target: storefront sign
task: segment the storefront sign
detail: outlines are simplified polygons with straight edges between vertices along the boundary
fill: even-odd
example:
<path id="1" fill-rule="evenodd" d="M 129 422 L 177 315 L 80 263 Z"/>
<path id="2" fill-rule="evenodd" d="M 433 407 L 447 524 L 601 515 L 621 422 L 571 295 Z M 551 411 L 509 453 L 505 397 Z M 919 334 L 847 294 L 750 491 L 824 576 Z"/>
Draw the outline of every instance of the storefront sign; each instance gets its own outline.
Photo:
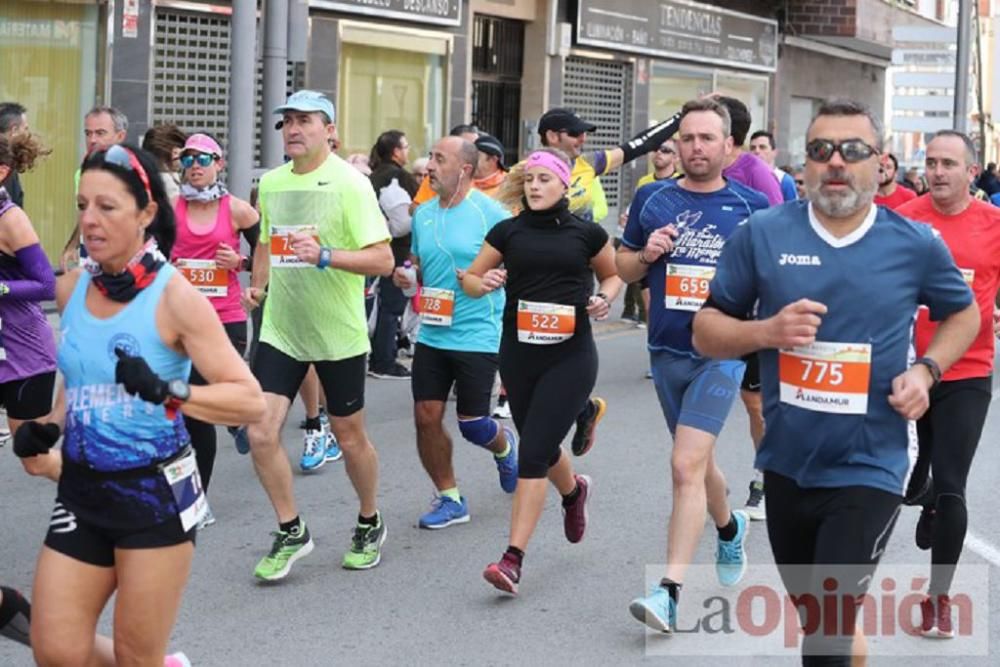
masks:
<path id="1" fill-rule="evenodd" d="M 15 19 L 0 15 L 0 40 L 4 45 L 21 44 L 29 46 L 40 46 L 52 48 L 78 48 L 80 40 L 80 24 L 75 21 L 65 21 L 27 18 Z"/>
<path id="2" fill-rule="evenodd" d="M 777 21 L 685 0 L 578 0 L 576 43 L 673 59 L 681 59 L 770 72 L 777 68 Z"/>
<path id="3" fill-rule="evenodd" d="M 139 13 L 139 0 L 125 0 L 123 5 L 122 26 L 122 38 L 136 39 L 138 35 Z"/>
<path id="4" fill-rule="evenodd" d="M 361 14 L 383 18 L 392 18 L 416 22 L 455 26 L 460 25 L 462 12 L 462 0 L 310 0 L 310 7 L 335 10 L 347 13 Z"/>

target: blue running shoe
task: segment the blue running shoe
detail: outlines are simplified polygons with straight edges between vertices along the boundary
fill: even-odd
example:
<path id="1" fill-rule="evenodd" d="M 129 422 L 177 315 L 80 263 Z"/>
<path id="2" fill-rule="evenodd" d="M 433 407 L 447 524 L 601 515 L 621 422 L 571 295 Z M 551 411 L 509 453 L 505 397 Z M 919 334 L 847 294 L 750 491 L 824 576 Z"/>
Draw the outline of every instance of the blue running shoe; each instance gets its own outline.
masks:
<path id="1" fill-rule="evenodd" d="M 306 430 L 304 438 L 304 445 L 303 452 L 300 459 L 300 467 L 303 472 L 309 472 L 317 470 L 325 464 L 326 460 L 325 456 L 326 442 L 326 438 L 321 428 L 320 430 Z"/>
<path id="2" fill-rule="evenodd" d="M 501 458 L 494 457 L 499 475 L 500 484 L 503 490 L 507 493 L 513 493 L 516 489 L 518 477 L 518 463 L 517 452 L 518 440 L 514 430 L 508 427 L 503 427 L 506 438 L 506 442 L 510 445 L 510 450 L 507 455 Z"/>
<path id="3" fill-rule="evenodd" d="M 459 503 L 446 496 L 439 496 L 432 502 L 432 509 L 420 517 L 419 526 L 426 529 L 442 529 L 454 524 L 465 523 L 469 522 L 470 517 L 465 499 L 462 496 Z"/>
<path id="4" fill-rule="evenodd" d="M 630 604 L 629 610 L 633 617 L 654 630 L 665 633 L 672 633 L 676 626 L 677 604 L 666 589 L 659 585 L 655 585 L 648 596 L 634 599 Z"/>
<path id="5" fill-rule="evenodd" d="M 747 558 L 744 543 L 749 530 L 749 518 L 743 510 L 737 510 L 732 513 L 737 526 L 737 533 L 731 541 L 718 540 L 716 570 L 720 584 L 724 586 L 734 586 L 741 580 L 747 570 Z"/>
<path id="6" fill-rule="evenodd" d="M 325 452 L 325 461 L 336 461 L 342 458 L 342 451 L 334 434 L 329 429 L 328 424 L 324 424 L 323 432 L 326 439 Z"/>
<path id="7" fill-rule="evenodd" d="M 250 443 L 246 426 L 241 426 L 231 431 L 236 449 L 240 455 L 244 455 L 248 454 L 250 450 Z"/>

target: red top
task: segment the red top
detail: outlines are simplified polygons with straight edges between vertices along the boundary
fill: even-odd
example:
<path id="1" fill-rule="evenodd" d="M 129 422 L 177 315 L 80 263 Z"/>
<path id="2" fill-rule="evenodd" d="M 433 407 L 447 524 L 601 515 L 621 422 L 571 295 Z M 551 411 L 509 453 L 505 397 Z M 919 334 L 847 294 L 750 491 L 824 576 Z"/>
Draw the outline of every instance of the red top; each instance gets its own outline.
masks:
<path id="1" fill-rule="evenodd" d="M 171 261 L 175 262 L 179 259 L 214 259 L 219 243 L 226 243 L 239 254 L 240 242 L 238 234 L 232 223 L 231 204 L 231 197 L 227 194 L 219 200 L 219 206 L 214 226 L 208 228 L 189 225 L 187 200 L 180 196 L 174 205 L 177 231 L 177 238 L 171 254 Z M 214 297 L 210 296 L 209 299 L 223 323 L 246 322 L 247 316 L 240 302 L 240 286 L 238 278 L 238 271 L 227 271 L 227 287 L 225 296 Z"/>
<path id="2" fill-rule="evenodd" d="M 968 282 L 971 277 L 971 286 L 981 314 L 981 325 L 978 335 L 963 357 L 944 374 L 943 379 L 948 381 L 989 376 L 993 371 L 994 349 L 993 318 L 994 302 L 1000 283 L 1000 208 L 972 199 L 967 209 L 958 215 L 950 216 L 943 215 L 933 208 L 931 196 L 926 194 L 896 210 L 899 214 L 916 221 L 927 223 L 940 233 L 941 237 L 950 250 L 956 263 Z M 917 356 L 925 354 L 938 324 L 930 321 L 927 309 L 920 308 L 915 331 Z"/>
<path id="3" fill-rule="evenodd" d="M 902 205 L 918 197 L 916 193 L 908 188 L 898 184 L 892 194 L 887 196 L 881 196 L 876 193 L 874 200 L 875 204 L 894 210 L 898 209 Z"/>

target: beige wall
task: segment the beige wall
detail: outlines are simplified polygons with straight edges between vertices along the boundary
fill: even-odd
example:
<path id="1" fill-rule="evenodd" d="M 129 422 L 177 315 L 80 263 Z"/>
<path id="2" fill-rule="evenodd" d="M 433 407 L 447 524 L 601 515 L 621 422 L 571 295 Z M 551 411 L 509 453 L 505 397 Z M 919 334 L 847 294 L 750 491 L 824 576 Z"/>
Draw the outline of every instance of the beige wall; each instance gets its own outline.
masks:
<path id="1" fill-rule="evenodd" d="M 470 4 L 473 13 L 486 14 L 506 18 L 528 21 L 533 21 L 540 16 L 539 7 L 545 7 L 545 0 L 471 0 Z"/>

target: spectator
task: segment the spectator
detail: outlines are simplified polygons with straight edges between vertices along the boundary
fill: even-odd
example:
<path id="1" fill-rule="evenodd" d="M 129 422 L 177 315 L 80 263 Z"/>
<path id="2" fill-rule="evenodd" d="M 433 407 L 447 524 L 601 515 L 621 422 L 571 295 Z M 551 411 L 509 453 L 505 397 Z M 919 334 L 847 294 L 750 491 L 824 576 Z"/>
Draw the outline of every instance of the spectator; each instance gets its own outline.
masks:
<path id="1" fill-rule="evenodd" d="M 798 197 L 793 178 L 783 170 L 775 166 L 777 152 L 773 134 L 763 130 L 758 130 L 751 135 L 749 151 L 768 164 L 779 184 L 784 201 L 794 200 Z"/>
<path id="2" fill-rule="evenodd" d="M 474 142 L 479 154 L 479 161 L 473 177 L 473 187 L 484 193 L 491 198 L 495 198 L 506 176 L 507 170 L 504 161 L 504 147 L 498 139 L 482 131 Z"/>
<path id="3" fill-rule="evenodd" d="M 162 182 L 168 198 L 172 204 L 177 201 L 180 191 L 180 170 L 179 157 L 187 139 L 187 135 L 174 124 L 165 124 L 151 128 L 145 133 L 142 144 L 142 148 L 150 153 L 156 158 L 160 176 Z"/>
<path id="4" fill-rule="evenodd" d="M 427 177 L 427 165 L 429 161 L 429 157 L 420 157 L 415 160 L 412 165 L 412 173 L 415 179 L 420 182 Z"/>
<path id="5" fill-rule="evenodd" d="M 984 191 L 991 197 L 1000 193 L 1000 179 L 997 175 L 997 166 L 995 162 L 989 162 L 986 166 L 984 170 L 977 180 L 976 184 L 978 188 Z M 2 116 L 0 116 L 0 132 L 2 132 Z"/>

